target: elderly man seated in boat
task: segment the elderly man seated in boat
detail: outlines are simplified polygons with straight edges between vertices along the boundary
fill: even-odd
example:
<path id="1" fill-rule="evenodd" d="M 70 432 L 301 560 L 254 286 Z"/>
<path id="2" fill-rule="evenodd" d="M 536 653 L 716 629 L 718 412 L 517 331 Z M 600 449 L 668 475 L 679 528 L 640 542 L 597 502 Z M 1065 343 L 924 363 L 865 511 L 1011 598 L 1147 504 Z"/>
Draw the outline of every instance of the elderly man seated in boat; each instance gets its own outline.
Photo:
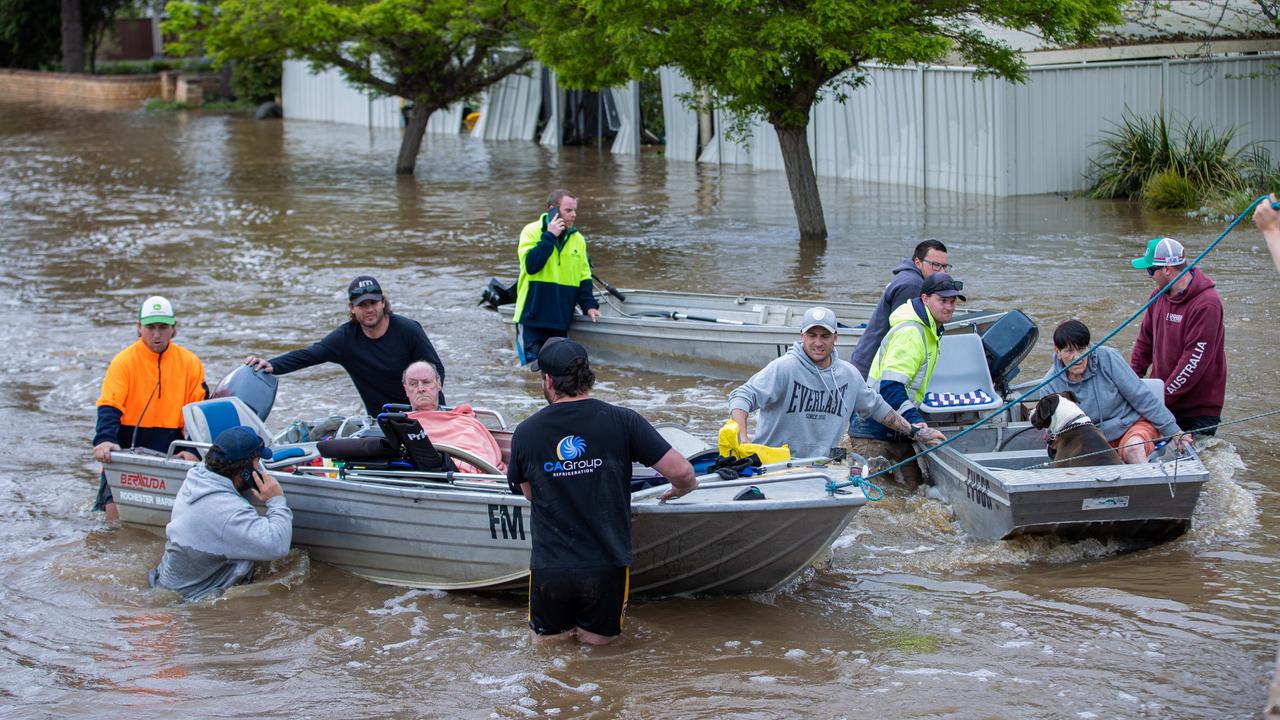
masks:
<path id="1" fill-rule="evenodd" d="M 1183 434 L 1174 417 L 1157 396 L 1147 388 L 1129 366 L 1128 362 L 1114 349 L 1103 346 L 1097 348 L 1090 356 L 1068 368 L 1066 372 L 1048 382 L 1039 392 L 1041 397 L 1057 392 L 1070 391 L 1076 396 L 1080 409 L 1093 421 L 1108 442 L 1127 464 L 1145 463 L 1160 438 L 1172 438 L 1180 444 L 1191 445 L 1191 437 Z M 1053 333 L 1054 355 L 1052 365 L 1045 377 L 1051 377 L 1081 357 L 1090 347 L 1091 333 L 1083 322 L 1072 319 L 1059 324 Z"/>
<path id="2" fill-rule="evenodd" d="M 505 473 L 506 469 L 500 446 L 491 433 L 477 418 L 470 405 L 461 405 L 445 410 L 440 409 L 439 402 L 443 389 L 443 383 L 432 363 L 419 361 L 409 365 L 402 374 L 402 382 L 412 409 L 406 416 L 419 423 L 432 443 L 455 447 L 473 455 Z M 459 458 L 453 458 L 458 470 L 465 473 L 481 473 L 486 471 Z"/>

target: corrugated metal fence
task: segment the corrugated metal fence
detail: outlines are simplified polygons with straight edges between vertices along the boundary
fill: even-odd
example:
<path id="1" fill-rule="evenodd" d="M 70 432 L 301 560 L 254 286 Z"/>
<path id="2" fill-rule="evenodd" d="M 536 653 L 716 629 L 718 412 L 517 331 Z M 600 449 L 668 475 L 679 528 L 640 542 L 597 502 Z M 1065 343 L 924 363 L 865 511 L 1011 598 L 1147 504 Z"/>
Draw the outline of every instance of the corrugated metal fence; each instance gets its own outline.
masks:
<path id="1" fill-rule="evenodd" d="M 867 85 L 851 92 L 843 105 L 830 96 L 813 107 L 808 136 L 817 175 L 998 196 L 1077 191 L 1087 187 L 1089 160 L 1097 153 L 1096 144 L 1127 110 L 1145 118 L 1163 107 L 1178 128 L 1189 119 L 1218 131 L 1237 127 L 1237 142 L 1280 140 L 1280 55 L 1029 67 L 1027 82 L 1018 86 L 993 78 L 977 79 L 973 68 L 867 66 Z M 283 97 L 286 117 L 394 128 L 402 127 L 399 98 L 373 98 L 349 87 L 335 70 L 313 75 L 303 62 L 287 61 L 284 68 Z M 509 76 L 486 94 L 475 135 L 487 139 L 533 139 L 541 102 L 539 65 L 530 74 Z M 749 128 L 747 143 L 732 142 L 718 132 L 697 160 L 782 171 L 783 162 L 772 126 L 760 121 Z M 692 160 L 697 146 L 697 117 L 677 100 L 693 89 L 675 70 L 663 69 L 661 74 L 668 161 Z M 458 133 L 461 107 L 453 107 L 432 117 L 428 132 Z M 614 144 L 613 152 L 638 153 L 638 130 L 631 128 Z M 638 119 L 634 83 L 619 106 Z M 715 128 L 723 129 L 730 119 L 715 115 Z M 561 96 L 551 75 L 552 98 Z"/>
<path id="2" fill-rule="evenodd" d="M 1178 129 L 1188 120 L 1221 131 L 1235 126 L 1237 143 L 1280 140 L 1280 56 L 1092 64 L 1029 68 L 1027 83 L 1016 85 L 992 78 L 978 80 L 972 68 L 907 67 L 868 67 L 868 85 L 852 92 L 844 105 L 829 97 L 814 107 L 808 137 L 817 175 L 1000 196 L 1075 191 L 1087 188 L 1089 160 L 1098 152 L 1095 145 L 1127 110 L 1145 118 L 1163 108 Z M 784 169 L 775 134 L 766 122 L 753 125 L 747 145 L 731 142 L 717 135 L 700 156 L 700 161 L 750 165 L 759 169 Z M 684 144 L 697 136 L 696 122 L 667 116 L 667 143 Z M 723 128 L 728 119 L 716 115 L 716 128 Z"/>

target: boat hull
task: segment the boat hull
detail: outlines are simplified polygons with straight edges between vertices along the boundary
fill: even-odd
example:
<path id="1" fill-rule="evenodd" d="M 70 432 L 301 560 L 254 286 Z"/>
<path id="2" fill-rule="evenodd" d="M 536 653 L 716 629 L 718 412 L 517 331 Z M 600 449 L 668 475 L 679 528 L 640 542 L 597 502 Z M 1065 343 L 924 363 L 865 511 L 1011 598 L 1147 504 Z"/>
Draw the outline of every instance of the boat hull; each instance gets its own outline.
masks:
<path id="1" fill-rule="evenodd" d="M 311 557 L 378 583 L 431 589 L 524 589 L 531 550 L 531 509 L 524 497 L 511 495 L 498 477 L 489 489 L 467 489 L 441 482 L 408 482 L 391 478 L 342 479 L 321 474 L 272 473 L 284 490 L 294 516 L 293 544 L 307 548 Z M 774 590 L 788 582 L 828 548 L 866 500 L 861 494 L 829 495 L 824 488 L 829 472 L 798 468 L 751 480 L 774 498 L 763 501 L 732 501 L 742 483 L 714 484 L 670 504 L 660 504 L 653 493 L 633 501 L 633 540 L 632 591 L 635 596 L 656 597 L 690 593 L 733 594 Z M 117 452 L 105 469 L 123 522 L 163 535 L 173 502 L 191 462 Z"/>
<path id="2" fill-rule="evenodd" d="M 569 333 L 589 348 L 594 359 L 666 372 L 706 374 L 718 377 L 737 378 L 751 374 L 784 353 L 797 341 L 804 312 L 818 303 L 832 309 L 841 325 L 837 339 L 837 355 L 847 358 L 860 337 L 875 305 L 853 303 L 626 289 L 622 291 L 627 299 L 624 303 L 604 294 L 598 294 L 601 315 L 596 323 L 581 315 L 574 316 Z M 1003 311 L 959 311 L 948 327 L 948 332 L 983 331 L 1004 315 Z M 513 306 L 501 306 L 498 311 L 508 323 L 513 322 Z"/>
<path id="3" fill-rule="evenodd" d="M 944 447 L 924 457 L 928 475 L 951 506 L 957 520 L 970 535 L 987 539 L 1004 539 L 1020 535 L 1051 534 L 1072 539 L 1127 540 L 1158 543 L 1178 536 L 1187 530 L 1208 472 L 1196 456 L 1175 463 L 1061 468 L 1039 467 L 1050 459 L 1035 434 L 1027 432 L 1024 423 L 1014 423 L 999 430 L 1001 437 L 991 430 L 967 439 L 966 445 Z M 999 437 L 1015 438 L 1010 447 L 987 451 L 982 447 Z"/>

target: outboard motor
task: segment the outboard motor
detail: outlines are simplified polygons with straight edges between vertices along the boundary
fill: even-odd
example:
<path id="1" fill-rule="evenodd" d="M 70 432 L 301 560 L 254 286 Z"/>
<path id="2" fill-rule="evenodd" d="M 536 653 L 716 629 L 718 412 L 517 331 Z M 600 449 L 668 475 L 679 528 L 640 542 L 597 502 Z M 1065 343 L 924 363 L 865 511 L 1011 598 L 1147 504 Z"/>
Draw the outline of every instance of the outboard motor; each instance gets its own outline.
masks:
<path id="1" fill-rule="evenodd" d="M 508 286 L 503 284 L 495 278 L 490 278 L 482 293 L 479 304 L 486 305 L 489 309 L 496 310 L 499 306 L 516 302 L 516 282 Z"/>
<path id="2" fill-rule="evenodd" d="M 1021 310 L 1013 309 L 985 331 L 981 337 L 987 362 L 995 389 L 1003 396 L 1008 390 L 1008 385 L 1019 372 L 1019 365 L 1029 353 L 1038 340 L 1038 326 Z"/>
<path id="3" fill-rule="evenodd" d="M 278 388 L 278 379 L 273 375 L 253 368 L 248 365 L 241 365 L 223 378 L 212 394 L 211 398 L 235 397 L 241 400 L 265 422 L 273 406 Z"/>

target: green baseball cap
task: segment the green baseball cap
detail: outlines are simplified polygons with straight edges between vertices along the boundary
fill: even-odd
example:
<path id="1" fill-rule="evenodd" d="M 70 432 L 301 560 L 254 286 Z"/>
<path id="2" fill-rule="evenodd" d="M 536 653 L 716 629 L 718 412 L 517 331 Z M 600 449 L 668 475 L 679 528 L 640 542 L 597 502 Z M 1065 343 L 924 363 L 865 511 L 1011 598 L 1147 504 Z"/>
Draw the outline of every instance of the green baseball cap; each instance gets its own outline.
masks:
<path id="1" fill-rule="evenodd" d="M 1180 265 L 1185 262 L 1185 250 L 1181 243 L 1171 238 L 1165 237 L 1158 237 L 1150 240 L 1147 245 L 1146 251 L 1144 256 L 1131 261 L 1132 266 L 1137 269 L 1145 269 L 1157 267 Z"/>

